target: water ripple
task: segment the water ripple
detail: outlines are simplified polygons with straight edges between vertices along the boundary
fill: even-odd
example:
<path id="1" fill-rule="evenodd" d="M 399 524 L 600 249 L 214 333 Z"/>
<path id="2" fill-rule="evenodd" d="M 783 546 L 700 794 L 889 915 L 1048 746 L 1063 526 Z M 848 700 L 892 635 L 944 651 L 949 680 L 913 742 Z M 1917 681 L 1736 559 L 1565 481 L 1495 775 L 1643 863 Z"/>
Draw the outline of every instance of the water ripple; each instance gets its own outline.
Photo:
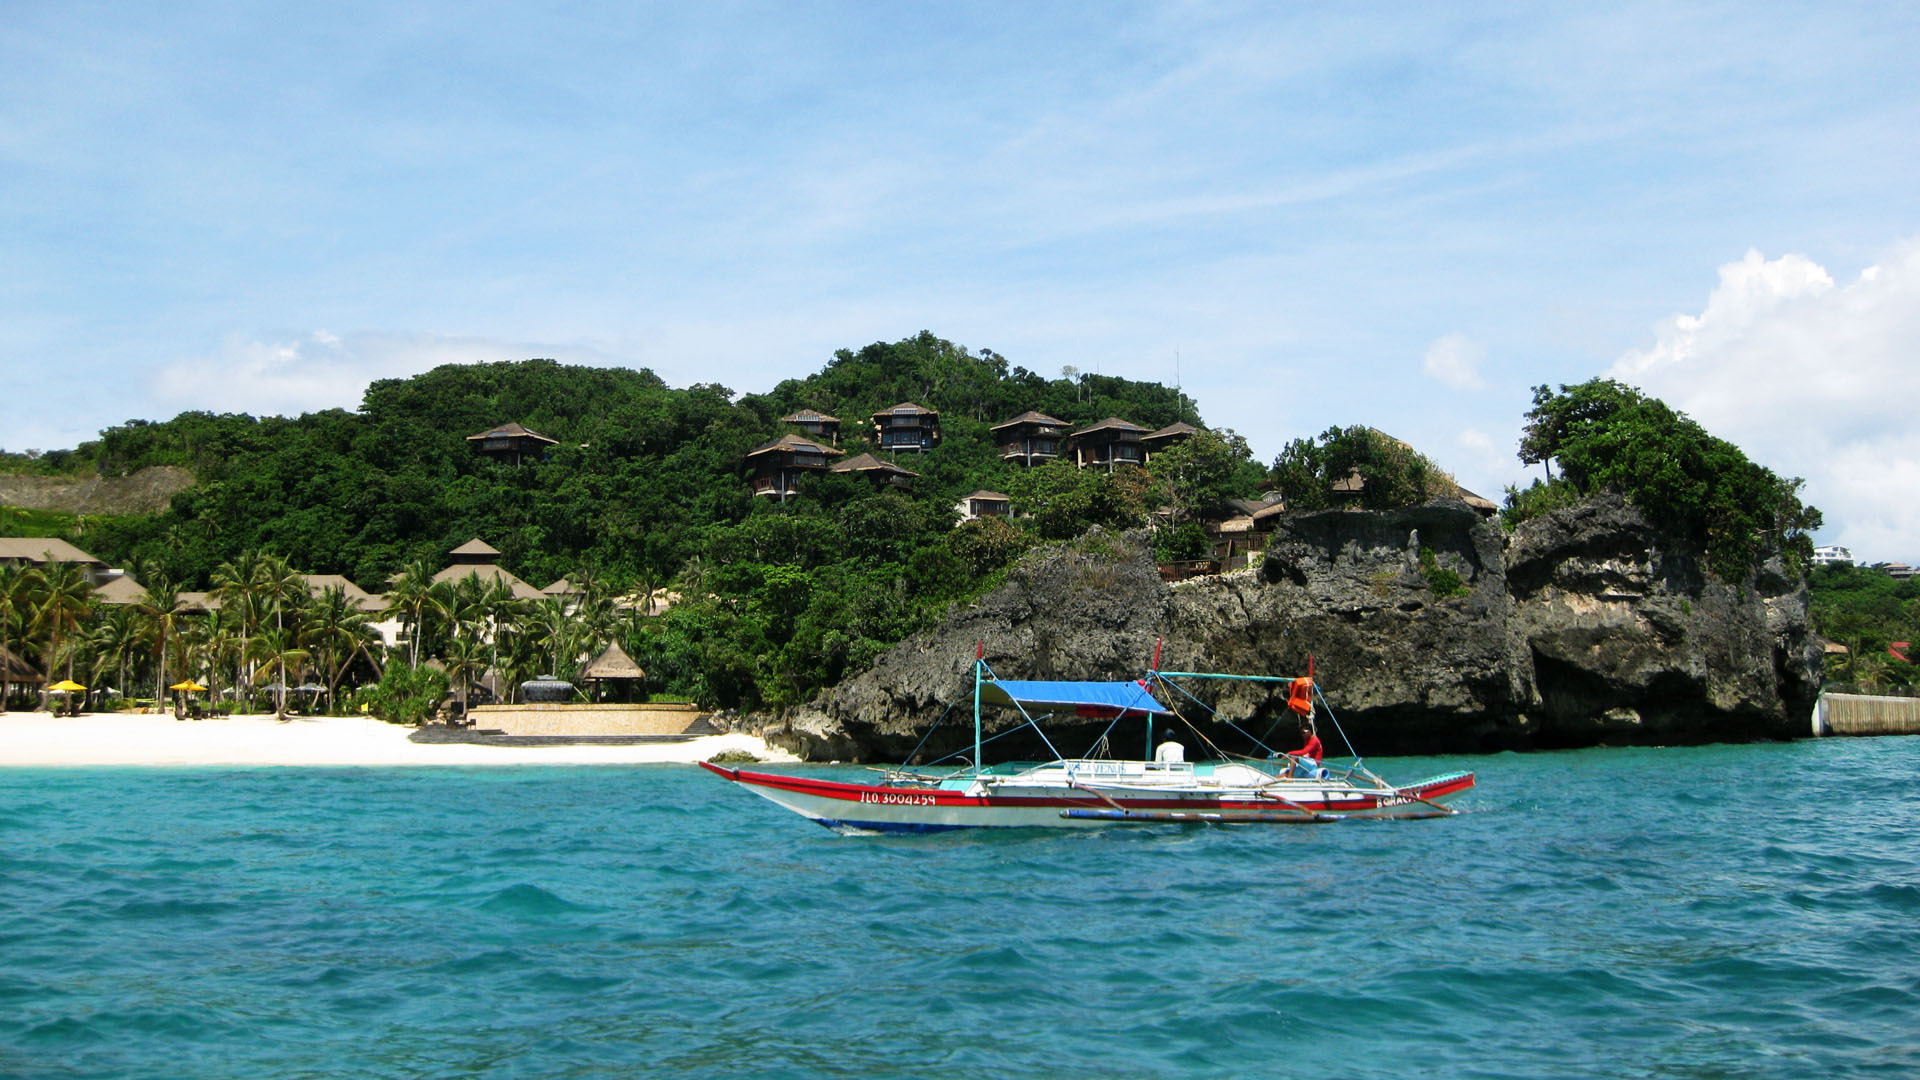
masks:
<path id="1" fill-rule="evenodd" d="M 1920 981 L 1909 960 L 1920 953 L 1919 739 L 1875 739 L 1745 747 L 1579 752 L 1376 764 L 1398 775 L 1475 767 L 1484 782 L 1457 820 L 1297 830 L 1213 826 L 843 839 L 691 769 L 0 770 L 0 1075 L 11 1077 L 327 1077 L 956 1076 L 1139 1077 L 1375 1075 L 1840 1078 L 1920 1074 Z M 1767 794 L 1783 774 L 1803 789 L 1787 806 Z M 420 806 L 461 806 L 462 814 L 421 816 Z"/>

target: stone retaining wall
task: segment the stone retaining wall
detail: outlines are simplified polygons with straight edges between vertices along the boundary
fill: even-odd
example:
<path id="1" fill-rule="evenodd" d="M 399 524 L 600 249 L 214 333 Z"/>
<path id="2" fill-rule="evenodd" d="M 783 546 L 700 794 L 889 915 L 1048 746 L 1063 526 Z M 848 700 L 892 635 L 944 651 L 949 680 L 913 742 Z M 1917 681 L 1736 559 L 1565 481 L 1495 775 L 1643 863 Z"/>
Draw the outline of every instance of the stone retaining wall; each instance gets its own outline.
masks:
<path id="1" fill-rule="evenodd" d="M 575 736 L 608 735 L 671 735 L 706 732 L 705 714 L 693 705 L 667 704 L 624 705 L 618 704 L 521 704 L 478 706 L 471 709 L 469 715 L 476 729 L 496 729 L 510 735 Z"/>
<path id="2" fill-rule="evenodd" d="M 1821 697 L 1814 716 L 1814 735 L 1875 735 L 1920 734 L 1920 698 L 1838 694 L 1828 693 Z"/>

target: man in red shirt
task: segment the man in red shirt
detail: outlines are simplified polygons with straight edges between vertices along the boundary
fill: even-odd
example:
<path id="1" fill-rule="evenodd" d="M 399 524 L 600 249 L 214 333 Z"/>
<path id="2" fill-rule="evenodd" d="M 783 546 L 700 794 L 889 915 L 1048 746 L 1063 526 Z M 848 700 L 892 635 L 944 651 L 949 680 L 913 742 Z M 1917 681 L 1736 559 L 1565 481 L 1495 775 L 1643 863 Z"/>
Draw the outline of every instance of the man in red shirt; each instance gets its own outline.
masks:
<path id="1" fill-rule="evenodd" d="M 1312 775 L 1318 770 L 1323 754 L 1323 747 L 1310 721 L 1303 721 L 1302 728 L 1304 743 L 1301 749 L 1287 752 L 1287 756 L 1294 759 L 1295 768 L 1291 770 L 1301 775 Z"/>

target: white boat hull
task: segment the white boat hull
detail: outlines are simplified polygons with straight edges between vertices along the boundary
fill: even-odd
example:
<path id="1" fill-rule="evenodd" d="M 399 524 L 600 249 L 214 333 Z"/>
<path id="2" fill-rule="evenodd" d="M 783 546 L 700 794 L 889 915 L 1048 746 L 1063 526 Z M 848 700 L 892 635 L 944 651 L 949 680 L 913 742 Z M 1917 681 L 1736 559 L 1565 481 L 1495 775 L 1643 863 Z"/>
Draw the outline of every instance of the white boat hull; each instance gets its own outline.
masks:
<path id="1" fill-rule="evenodd" d="M 1472 773 L 1450 774 L 1404 788 L 1358 788 L 1342 781 L 1270 780 L 1257 788 L 1216 785 L 1211 791 L 1189 774 L 1155 776 L 1137 769 L 1104 782 L 1051 783 L 1047 778 L 984 778 L 958 788 L 909 784 L 864 785 L 789 775 L 746 772 L 705 763 L 705 767 L 804 817 L 838 831 L 921 832 L 969 828 L 1092 828 L 1123 822 L 1309 823 L 1356 817 L 1424 817 L 1448 814 L 1440 802 L 1474 785 Z"/>

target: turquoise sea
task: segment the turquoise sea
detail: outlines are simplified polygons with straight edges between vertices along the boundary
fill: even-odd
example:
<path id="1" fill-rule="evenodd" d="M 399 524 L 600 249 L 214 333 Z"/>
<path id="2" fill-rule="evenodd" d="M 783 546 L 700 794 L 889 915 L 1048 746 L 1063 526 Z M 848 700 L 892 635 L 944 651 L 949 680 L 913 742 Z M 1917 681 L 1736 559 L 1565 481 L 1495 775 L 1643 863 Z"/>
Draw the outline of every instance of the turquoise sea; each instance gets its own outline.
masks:
<path id="1" fill-rule="evenodd" d="M 689 766 L 437 769 L 0 769 L 0 1077 L 577 1077 L 1909 1077 L 1920 1075 L 1920 738 L 1745 746 L 1372 761 L 1393 779 L 1475 767 L 1482 781 L 1455 820 L 1282 827 L 1184 827 L 842 838 Z"/>

